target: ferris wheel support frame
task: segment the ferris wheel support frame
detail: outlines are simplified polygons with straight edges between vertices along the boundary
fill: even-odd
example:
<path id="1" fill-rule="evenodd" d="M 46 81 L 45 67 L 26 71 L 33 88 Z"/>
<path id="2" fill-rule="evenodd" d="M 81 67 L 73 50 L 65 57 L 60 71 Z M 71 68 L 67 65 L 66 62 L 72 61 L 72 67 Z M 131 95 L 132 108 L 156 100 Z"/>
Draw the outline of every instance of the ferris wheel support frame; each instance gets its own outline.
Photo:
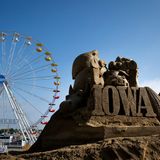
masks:
<path id="1" fill-rule="evenodd" d="M 28 141 L 29 143 L 33 144 L 36 140 L 37 139 L 35 135 L 32 135 L 33 131 L 21 107 L 17 102 L 12 92 L 6 82 L 3 82 L 3 86 L 7 94 L 8 99 L 12 108 L 13 112 L 15 116 L 18 120 L 18 124 L 22 133 L 23 136 L 26 142 Z"/>

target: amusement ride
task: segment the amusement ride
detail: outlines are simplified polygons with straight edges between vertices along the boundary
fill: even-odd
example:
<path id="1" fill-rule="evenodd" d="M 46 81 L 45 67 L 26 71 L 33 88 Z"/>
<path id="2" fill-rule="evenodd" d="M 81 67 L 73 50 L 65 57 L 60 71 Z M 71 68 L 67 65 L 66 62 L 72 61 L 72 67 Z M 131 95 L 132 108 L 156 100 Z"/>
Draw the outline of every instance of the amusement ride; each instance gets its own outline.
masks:
<path id="1" fill-rule="evenodd" d="M 44 45 L 44 44 L 36 40 L 29 36 L 26 36 L 16 32 L 0 32 L 0 124 L 9 124 L 9 122 L 14 123 L 18 126 L 20 130 L 24 140 L 32 144 L 36 141 L 37 137 L 36 133 L 39 127 L 43 126 L 47 124 L 50 117 L 55 111 L 56 100 L 59 99 L 59 92 L 60 78 L 58 74 L 57 64 L 54 59 L 54 54 L 49 51 Z"/>

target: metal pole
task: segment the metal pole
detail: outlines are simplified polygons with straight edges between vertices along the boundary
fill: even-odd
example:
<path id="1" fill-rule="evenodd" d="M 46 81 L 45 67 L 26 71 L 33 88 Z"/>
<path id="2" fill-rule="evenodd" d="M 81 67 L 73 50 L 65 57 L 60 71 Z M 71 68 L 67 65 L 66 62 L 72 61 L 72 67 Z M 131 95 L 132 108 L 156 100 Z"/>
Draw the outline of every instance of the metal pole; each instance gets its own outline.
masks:
<path id="1" fill-rule="evenodd" d="M 15 107 L 11 97 L 8 91 L 7 87 L 5 83 L 3 83 L 4 88 L 7 94 L 9 102 L 12 108 L 16 118 L 18 119 L 18 124 L 22 133 L 25 140 L 26 141 L 27 141 L 27 137 L 26 137 L 22 127 L 21 123 L 19 119 L 19 115 L 18 117 L 16 110 L 15 112 Z"/>
<path id="2" fill-rule="evenodd" d="M 32 131 L 33 132 L 29 123 L 22 109 L 18 103 L 17 102 L 11 90 L 10 89 L 9 87 L 8 90 L 10 93 L 13 99 L 14 103 L 16 106 L 17 111 L 19 114 L 23 123 L 24 123 L 24 126 L 29 139 L 30 139 L 33 144 L 36 140 L 36 137 L 32 135 Z"/>

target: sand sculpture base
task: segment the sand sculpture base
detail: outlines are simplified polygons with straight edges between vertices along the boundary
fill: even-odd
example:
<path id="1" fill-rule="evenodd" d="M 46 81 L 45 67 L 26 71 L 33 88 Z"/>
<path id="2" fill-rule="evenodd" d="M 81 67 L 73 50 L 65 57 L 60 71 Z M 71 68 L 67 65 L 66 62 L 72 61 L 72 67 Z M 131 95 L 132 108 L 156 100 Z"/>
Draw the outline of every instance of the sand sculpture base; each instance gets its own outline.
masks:
<path id="1" fill-rule="evenodd" d="M 160 125 L 159 116 L 154 114 L 149 116 L 136 116 L 116 115 L 106 115 L 102 105 L 101 105 L 104 99 L 97 103 L 98 97 L 91 93 L 88 99 L 87 106 L 75 109 L 74 111 L 70 111 L 70 108 L 60 108 L 52 117 L 42 132 L 36 143 L 29 149 L 29 152 L 45 151 L 60 148 L 65 146 L 82 144 L 93 143 L 110 138 L 125 137 L 134 137 L 149 136 L 158 135 L 160 132 Z M 155 92 L 148 88 L 147 90 L 146 88 L 148 101 L 150 102 L 151 108 L 146 110 L 145 114 L 147 115 L 148 110 L 152 112 L 158 109 L 160 102 L 158 97 Z M 142 110 L 145 109 L 145 102 L 142 103 L 144 104 Z M 143 101 L 146 99 L 142 97 Z M 92 103 L 90 102 L 92 98 Z M 122 105 L 122 101 L 120 104 Z M 95 86 L 98 87 L 100 86 Z"/>

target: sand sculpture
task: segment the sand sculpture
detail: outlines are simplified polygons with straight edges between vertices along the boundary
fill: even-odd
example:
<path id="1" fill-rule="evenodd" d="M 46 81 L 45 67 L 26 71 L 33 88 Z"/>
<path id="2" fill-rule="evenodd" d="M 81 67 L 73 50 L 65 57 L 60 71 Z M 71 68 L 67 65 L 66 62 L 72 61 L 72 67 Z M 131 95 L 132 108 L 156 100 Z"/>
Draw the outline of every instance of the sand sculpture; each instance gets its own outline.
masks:
<path id="1" fill-rule="evenodd" d="M 74 81 L 73 87 L 70 85 L 69 91 L 69 95 L 66 96 L 66 100 L 61 103 L 60 108 L 52 117 L 42 132 L 36 143 L 30 148 L 29 152 L 45 151 L 62 147 L 68 145 L 90 143 L 109 138 L 120 137 L 135 137 L 156 135 L 160 133 L 160 100 L 158 95 L 153 90 L 148 87 L 139 87 L 137 81 L 138 67 L 135 61 L 124 57 L 117 57 L 115 61 L 110 62 L 107 67 L 105 60 L 99 60 L 98 51 L 95 50 L 90 52 L 85 53 L 78 56 L 73 63 L 72 74 Z"/>

